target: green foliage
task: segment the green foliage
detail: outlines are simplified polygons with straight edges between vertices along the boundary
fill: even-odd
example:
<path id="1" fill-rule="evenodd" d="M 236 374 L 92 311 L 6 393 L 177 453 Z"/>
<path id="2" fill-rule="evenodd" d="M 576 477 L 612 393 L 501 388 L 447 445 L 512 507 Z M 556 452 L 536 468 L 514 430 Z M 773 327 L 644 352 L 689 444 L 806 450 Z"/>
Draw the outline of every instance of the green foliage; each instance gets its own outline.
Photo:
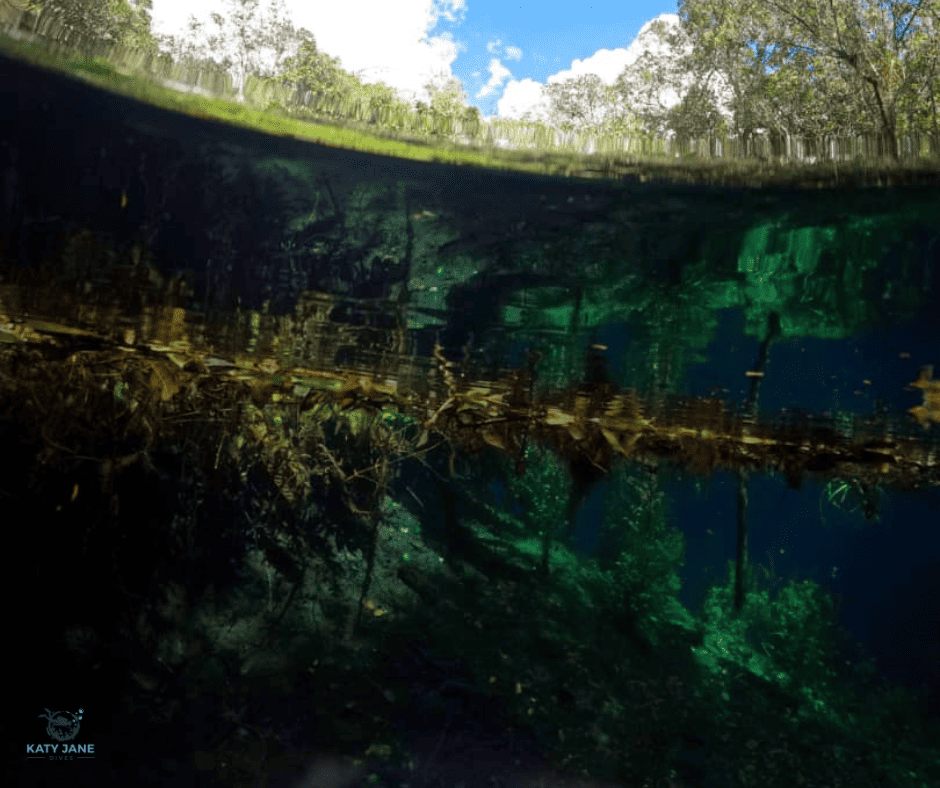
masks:
<path id="1" fill-rule="evenodd" d="M 108 7 L 112 15 L 118 36 L 119 43 L 130 49 L 155 52 L 157 48 L 157 41 L 151 30 L 150 0 L 139 2 L 132 6 L 125 0 L 108 0 Z"/>
<path id="2" fill-rule="evenodd" d="M 664 615 L 681 588 L 681 580 L 677 570 L 684 563 L 685 541 L 680 531 L 668 525 L 666 499 L 655 478 L 643 472 L 637 473 L 621 466 L 613 470 L 612 487 L 606 501 L 604 522 L 598 553 L 598 567 L 607 573 L 614 604 L 628 605 L 639 621 L 655 621 Z"/>
<path id="3" fill-rule="evenodd" d="M 893 52 L 885 52 L 885 38 L 877 33 L 883 23 L 880 9 L 818 3 L 801 9 L 779 4 L 731 2 L 727 0 L 686 0 L 681 9 L 682 28 L 694 45 L 691 62 L 721 69 L 738 98 L 734 113 L 749 126 L 756 114 L 765 128 L 785 129 L 791 134 L 817 133 L 834 130 L 866 133 L 873 129 L 895 132 L 899 129 L 897 109 L 904 104 L 904 93 L 910 98 L 919 93 L 921 107 L 929 106 L 930 84 L 936 82 L 936 50 L 923 49 L 923 27 L 914 23 L 888 40 L 905 54 L 900 61 Z M 936 123 L 936 107 L 930 109 Z M 904 109 L 910 115 L 910 102 Z"/>
<path id="4" fill-rule="evenodd" d="M 543 87 L 543 92 L 550 102 L 552 119 L 563 127 L 566 123 L 579 126 L 595 126 L 601 123 L 605 114 L 604 109 L 612 97 L 596 74 L 587 74 L 558 83 L 549 84 Z"/>
<path id="5" fill-rule="evenodd" d="M 831 695 L 834 674 L 832 666 L 839 644 L 831 599 L 812 581 L 788 584 L 773 599 L 767 589 L 748 592 L 745 607 L 739 614 L 733 610 L 735 562 L 728 561 L 729 579 L 726 586 L 711 588 L 702 607 L 706 641 L 698 656 L 715 673 L 728 668 L 729 663 L 748 670 L 787 689 L 798 689 L 812 702 Z"/>
<path id="6" fill-rule="evenodd" d="M 928 76 L 925 87 L 920 87 L 907 81 L 903 86 L 909 89 L 902 90 L 898 102 L 899 122 L 905 129 L 912 128 L 926 134 L 936 130 L 937 117 L 936 108 L 940 103 L 940 63 L 937 58 L 935 46 L 932 50 L 930 44 L 932 37 L 918 32 L 913 36 L 912 43 L 918 50 L 918 54 L 908 56 L 903 60 L 909 74 Z"/>
<path id="7" fill-rule="evenodd" d="M 244 93 L 250 75 L 268 79 L 275 73 L 281 73 L 291 58 L 284 58 L 286 51 L 313 45 L 314 37 L 308 30 L 295 28 L 291 22 L 283 18 L 285 11 L 282 0 L 277 0 L 268 7 L 266 18 L 257 18 L 259 0 L 225 0 L 227 15 L 212 13 L 210 17 L 216 29 L 216 35 L 207 34 L 204 23 L 191 14 L 189 18 L 190 40 L 188 44 L 176 43 L 171 36 L 162 40 L 181 49 L 185 48 L 190 55 L 205 60 L 208 52 L 222 58 L 219 62 L 226 69 L 234 69 L 240 97 L 245 98 Z M 261 51 L 273 52 L 276 64 L 273 72 L 261 63 Z"/>
<path id="8" fill-rule="evenodd" d="M 361 91 L 368 101 L 371 114 L 371 120 L 381 126 L 402 130 L 405 128 L 404 120 L 410 113 L 410 105 L 405 101 L 399 98 L 393 88 L 382 82 L 363 85 Z"/>
<path id="9" fill-rule="evenodd" d="M 547 530 L 556 531 L 563 520 L 567 506 L 571 484 L 570 476 L 557 454 L 546 447 L 529 444 L 525 454 L 526 472 L 520 476 L 509 474 L 508 485 L 510 491 L 516 498 L 522 508 L 524 521 L 533 534 L 543 533 Z"/>
<path id="10" fill-rule="evenodd" d="M 430 82 L 423 87 L 431 93 L 431 101 L 428 110 L 430 114 L 432 131 L 448 136 L 452 136 L 456 133 L 464 110 L 467 94 L 463 91 L 459 80 L 452 78 L 446 81 L 442 87 Z"/>
<path id="11" fill-rule="evenodd" d="M 58 43 L 76 51 L 91 53 L 107 52 L 109 48 L 120 46 L 142 50 L 156 50 L 156 40 L 150 31 L 149 0 L 133 7 L 125 0 L 44 0 L 23 5 L 33 12 L 38 12 L 37 26 L 42 24 L 48 35 L 53 35 Z"/>
<path id="12" fill-rule="evenodd" d="M 318 103 L 326 105 L 342 96 L 348 95 L 356 78 L 340 67 L 340 59 L 318 51 L 314 40 L 306 40 L 301 43 L 297 54 L 285 60 L 281 71 L 274 79 L 280 84 L 290 83 L 301 93 L 311 90 L 315 91 Z"/>
<path id="13" fill-rule="evenodd" d="M 107 61 L 97 58 L 92 60 L 82 59 L 74 62 L 74 67 L 83 71 L 101 76 L 110 77 L 114 77 L 114 69 Z"/>
<path id="14" fill-rule="evenodd" d="M 286 115 L 287 111 L 284 105 L 279 102 L 275 101 L 270 101 L 265 110 L 266 113 L 274 115 Z"/>
<path id="15" fill-rule="evenodd" d="M 835 478 L 828 481 L 823 490 L 820 499 L 820 513 L 823 525 L 827 524 L 823 509 L 824 501 L 836 509 L 849 514 L 856 514 L 876 524 L 880 521 L 880 502 L 882 491 L 882 486 L 875 484 L 866 484 L 857 479 L 850 479 Z"/>
<path id="16" fill-rule="evenodd" d="M 718 109 L 714 91 L 705 87 L 693 87 L 679 103 L 668 112 L 668 125 L 676 134 L 678 139 L 686 140 L 697 137 L 722 136 L 727 132 L 726 124 Z"/>

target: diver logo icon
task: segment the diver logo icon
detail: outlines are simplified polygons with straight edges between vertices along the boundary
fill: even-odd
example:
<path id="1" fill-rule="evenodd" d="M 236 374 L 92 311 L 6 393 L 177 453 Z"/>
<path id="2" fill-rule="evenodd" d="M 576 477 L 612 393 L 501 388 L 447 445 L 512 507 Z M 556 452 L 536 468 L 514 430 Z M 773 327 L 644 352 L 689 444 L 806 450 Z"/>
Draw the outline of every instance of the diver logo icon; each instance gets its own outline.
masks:
<path id="1" fill-rule="evenodd" d="M 78 735 L 84 710 L 80 708 L 77 713 L 66 711 L 51 712 L 47 707 L 45 713 L 38 716 L 47 720 L 46 733 L 56 743 L 48 744 L 26 744 L 26 753 L 29 758 L 37 758 L 42 757 L 49 760 L 55 760 L 94 759 L 94 743 L 82 744 L 69 743 Z"/>
<path id="2" fill-rule="evenodd" d="M 83 709 L 79 709 L 77 714 L 70 712 L 60 711 L 53 714 L 47 707 L 44 714 L 37 715 L 41 718 L 45 717 L 48 723 L 46 729 L 47 734 L 53 739 L 57 741 L 68 741 L 73 739 L 79 733 L 81 717 L 83 713 Z"/>

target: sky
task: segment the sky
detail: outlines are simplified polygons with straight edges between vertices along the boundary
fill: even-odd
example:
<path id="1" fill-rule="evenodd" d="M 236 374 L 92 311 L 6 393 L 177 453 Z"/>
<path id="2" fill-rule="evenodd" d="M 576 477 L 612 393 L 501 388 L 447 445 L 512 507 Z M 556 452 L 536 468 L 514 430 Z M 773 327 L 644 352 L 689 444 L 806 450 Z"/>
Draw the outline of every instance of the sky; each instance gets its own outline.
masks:
<path id="1" fill-rule="evenodd" d="M 621 0 L 588 0 L 589 5 L 528 0 L 355 0 L 339 3 L 322 0 L 285 0 L 284 6 L 295 27 L 304 27 L 315 35 L 318 50 L 340 58 L 342 68 L 353 73 L 362 70 L 364 82 L 385 81 L 406 100 L 430 100 L 423 86 L 430 80 L 442 85 L 451 76 L 460 80 L 469 105 L 478 107 L 484 117 L 516 118 L 529 110 L 538 118 L 546 108 L 541 89 L 546 84 L 589 73 L 598 75 L 608 86 L 643 50 L 634 43 L 643 28 L 662 14 L 677 14 L 676 0 L 642 0 L 626 3 Z M 229 6 L 222 0 L 153 0 L 153 29 L 158 34 L 184 35 L 190 13 L 208 22 L 210 12 L 224 13 Z M 662 97 L 667 106 L 678 103 L 678 94 Z M 262 0 L 259 17 L 268 6 L 268 0 Z"/>
<path id="2" fill-rule="evenodd" d="M 394 88 L 403 99 L 429 102 L 430 96 L 424 87 L 430 80 L 442 87 L 451 76 L 460 80 L 468 105 L 477 107 L 484 118 L 520 118 L 526 112 L 546 120 L 548 106 L 541 92 L 544 85 L 587 74 L 597 74 L 607 86 L 648 47 L 655 51 L 658 39 L 646 30 L 659 17 L 678 25 L 677 0 L 586 0 L 589 4 L 543 0 L 429 0 L 284 0 L 283 7 L 296 28 L 307 28 L 314 35 L 318 50 L 339 59 L 341 67 L 362 77 L 365 83 L 382 81 Z M 188 36 L 187 23 L 190 13 L 206 23 L 207 31 L 216 30 L 208 15 L 215 11 L 225 16 L 232 7 L 223 0 L 151 0 L 154 33 Z M 710 86 L 716 91 L 721 113 L 730 120 L 730 91 L 719 76 Z M 665 109 L 679 103 L 679 93 L 670 90 L 659 98 Z M 261 0 L 258 16 L 264 18 L 272 0 Z"/>

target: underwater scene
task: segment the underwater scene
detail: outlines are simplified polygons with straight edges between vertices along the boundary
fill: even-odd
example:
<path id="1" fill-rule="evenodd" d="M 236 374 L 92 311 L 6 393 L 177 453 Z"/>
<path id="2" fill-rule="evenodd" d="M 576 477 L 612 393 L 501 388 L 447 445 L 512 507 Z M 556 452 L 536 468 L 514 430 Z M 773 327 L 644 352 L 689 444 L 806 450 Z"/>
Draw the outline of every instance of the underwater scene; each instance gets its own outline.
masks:
<path id="1" fill-rule="evenodd" d="M 0 431 L 0 516 L 7 532 L 15 685 L 6 727 L 14 784 L 442 788 L 614 787 L 633 788 L 929 788 L 940 784 L 940 372 L 940 166 L 913 168 L 896 162 L 805 168 L 470 151 L 422 140 L 346 144 L 329 132 L 257 126 L 244 108 L 143 98 L 98 62 L 58 67 L 6 49 L 0 56 Z"/>

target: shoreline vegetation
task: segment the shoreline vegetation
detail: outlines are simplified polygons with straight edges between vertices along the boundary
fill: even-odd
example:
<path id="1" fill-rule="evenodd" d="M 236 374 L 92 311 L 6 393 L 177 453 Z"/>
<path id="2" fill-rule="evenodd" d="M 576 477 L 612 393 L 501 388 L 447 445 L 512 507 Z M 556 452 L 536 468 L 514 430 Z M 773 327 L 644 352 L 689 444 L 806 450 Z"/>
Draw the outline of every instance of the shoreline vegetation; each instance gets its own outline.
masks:
<path id="1" fill-rule="evenodd" d="M 794 160 L 700 156 L 677 152 L 669 140 L 639 140 L 638 153 L 614 149 L 614 142 L 597 144 L 585 135 L 577 136 L 541 125 L 532 126 L 511 122 L 479 123 L 476 137 L 451 132 L 444 135 L 426 125 L 426 133 L 404 129 L 400 118 L 395 127 L 369 123 L 334 112 L 331 118 L 303 106 L 269 100 L 275 95 L 283 96 L 289 90 L 265 85 L 243 101 L 236 96 L 219 95 L 185 79 L 182 73 L 163 78 L 131 65 L 134 53 L 112 60 L 100 56 L 90 57 L 70 51 L 53 52 L 41 43 L 13 38 L 7 33 L 0 37 L 0 52 L 41 67 L 53 69 L 111 91 L 170 110 L 312 142 L 415 160 L 593 179 L 665 182 L 734 187 L 834 188 L 940 184 L 940 158 L 855 158 L 848 160 Z M 550 146 L 562 136 L 572 140 L 567 146 Z M 593 153 L 583 153 L 585 146 L 601 148 Z"/>

